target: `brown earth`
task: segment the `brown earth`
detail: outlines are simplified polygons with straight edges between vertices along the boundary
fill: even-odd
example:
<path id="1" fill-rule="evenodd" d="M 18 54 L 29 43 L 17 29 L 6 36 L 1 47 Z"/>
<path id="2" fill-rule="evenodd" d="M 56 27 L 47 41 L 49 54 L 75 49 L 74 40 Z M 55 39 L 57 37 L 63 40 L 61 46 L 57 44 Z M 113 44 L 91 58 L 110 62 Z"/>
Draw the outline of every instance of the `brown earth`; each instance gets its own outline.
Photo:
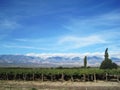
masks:
<path id="1" fill-rule="evenodd" d="M 91 82 L 69 82 L 71 81 L 63 82 L 54 82 L 46 81 L 48 82 L 33 81 L 0 81 L 0 85 L 1 89 L 0 90 L 120 90 L 120 83 L 118 82 L 107 82 L 103 81 Z"/>

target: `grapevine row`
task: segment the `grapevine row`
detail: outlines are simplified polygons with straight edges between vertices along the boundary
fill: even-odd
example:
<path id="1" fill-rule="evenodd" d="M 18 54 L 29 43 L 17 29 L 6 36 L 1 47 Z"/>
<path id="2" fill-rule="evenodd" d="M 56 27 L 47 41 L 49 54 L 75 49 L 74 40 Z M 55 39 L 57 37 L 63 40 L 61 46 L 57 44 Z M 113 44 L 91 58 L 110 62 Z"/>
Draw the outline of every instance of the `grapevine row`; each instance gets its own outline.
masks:
<path id="1" fill-rule="evenodd" d="M 120 69 L 104 70 L 96 68 L 84 69 L 73 69 L 75 68 L 67 69 L 63 69 L 51 68 L 53 69 L 49 68 L 0 68 L 0 80 L 25 80 L 29 81 L 33 80 L 38 81 L 69 81 L 67 80 L 76 81 L 90 81 L 103 80 L 107 80 L 116 79 L 118 82 L 120 79 Z"/>

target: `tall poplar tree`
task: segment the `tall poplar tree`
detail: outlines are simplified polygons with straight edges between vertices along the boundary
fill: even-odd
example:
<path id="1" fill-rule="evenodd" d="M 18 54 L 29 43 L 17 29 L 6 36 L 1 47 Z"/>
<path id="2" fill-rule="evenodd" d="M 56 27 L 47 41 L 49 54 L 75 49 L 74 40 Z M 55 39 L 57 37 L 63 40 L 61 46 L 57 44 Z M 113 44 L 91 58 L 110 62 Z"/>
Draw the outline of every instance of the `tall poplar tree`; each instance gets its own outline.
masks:
<path id="1" fill-rule="evenodd" d="M 84 59 L 84 68 L 87 68 L 87 56 L 85 56 Z"/>

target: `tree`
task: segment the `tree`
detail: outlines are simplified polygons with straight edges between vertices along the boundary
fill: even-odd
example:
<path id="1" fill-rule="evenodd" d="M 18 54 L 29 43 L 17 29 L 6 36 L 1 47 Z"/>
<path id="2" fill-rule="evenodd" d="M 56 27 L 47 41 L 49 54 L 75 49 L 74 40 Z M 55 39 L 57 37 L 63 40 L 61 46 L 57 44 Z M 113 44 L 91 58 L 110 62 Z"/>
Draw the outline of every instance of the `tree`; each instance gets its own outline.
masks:
<path id="1" fill-rule="evenodd" d="M 105 60 L 108 60 L 109 59 L 108 48 L 106 48 L 104 58 L 105 56 Z"/>
<path id="2" fill-rule="evenodd" d="M 108 48 L 106 48 L 104 57 L 105 57 L 104 61 L 101 63 L 100 68 L 101 69 L 117 69 L 118 65 L 117 67 L 117 64 L 111 62 L 113 61 L 110 59 L 109 60 Z"/>
<path id="3" fill-rule="evenodd" d="M 118 67 L 118 65 L 116 63 L 112 63 L 112 68 L 113 66 L 116 70 Z"/>
<path id="4" fill-rule="evenodd" d="M 84 59 L 84 68 L 87 68 L 87 56 L 85 56 Z"/>
<path id="5" fill-rule="evenodd" d="M 109 58 L 108 60 L 104 60 L 101 64 L 100 69 L 112 69 L 112 62 Z"/>

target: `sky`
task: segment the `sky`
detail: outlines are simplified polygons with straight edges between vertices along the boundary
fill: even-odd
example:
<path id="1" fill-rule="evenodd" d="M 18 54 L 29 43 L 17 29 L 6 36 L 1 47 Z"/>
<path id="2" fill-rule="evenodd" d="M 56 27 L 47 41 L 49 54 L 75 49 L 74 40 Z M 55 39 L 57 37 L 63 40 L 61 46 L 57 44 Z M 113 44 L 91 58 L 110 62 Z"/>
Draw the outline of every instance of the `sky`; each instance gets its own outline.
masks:
<path id="1" fill-rule="evenodd" d="M 58 53 L 69 53 L 100 53 L 104 52 L 106 48 L 109 48 L 109 52 L 114 53 L 118 53 L 120 56 L 120 0 L 0 0 L 0 54 L 25 54 L 34 53 L 38 54 L 49 53 L 53 54 Z"/>

